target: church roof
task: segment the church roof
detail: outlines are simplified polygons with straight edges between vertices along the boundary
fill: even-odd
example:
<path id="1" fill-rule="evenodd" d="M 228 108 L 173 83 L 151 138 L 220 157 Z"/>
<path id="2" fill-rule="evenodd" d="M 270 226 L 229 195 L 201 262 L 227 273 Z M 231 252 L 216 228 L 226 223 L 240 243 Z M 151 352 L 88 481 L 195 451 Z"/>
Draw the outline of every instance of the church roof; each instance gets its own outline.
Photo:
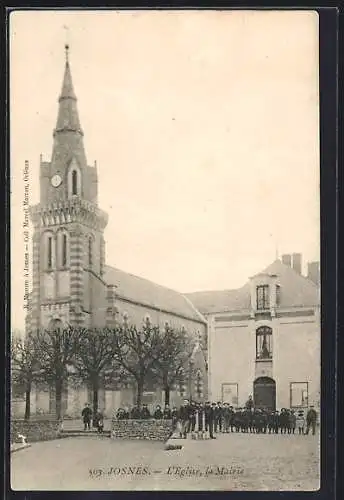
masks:
<path id="1" fill-rule="evenodd" d="M 281 289 L 280 301 L 280 307 L 284 308 L 295 307 L 313 307 L 320 303 L 319 289 L 311 280 L 301 275 L 291 267 L 284 264 L 279 260 L 276 260 L 261 272 L 272 275 L 277 275 Z M 250 309 L 250 283 L 248 282 L 242 287 L 237 289 L 227 290 L 204 291 L 189 293 L 185 294 L 193 303 L 202 314 L 206 314 L 218 312 L 237 311 Z"/>
<path id="2" fill-rule="evenodd" d="M 120 298 L 125 299 L 138 304 L 156 309 L 176 315 L 183 318 L 203 323 L 205 323 L 205 319 L 186 296 L 174 290 L 157 284 L 144 278 L 134 275 L 113 267 L 105 266 L 105 271 L 104 280 L 107 284 L 116 286 L 116 295 Z"/>

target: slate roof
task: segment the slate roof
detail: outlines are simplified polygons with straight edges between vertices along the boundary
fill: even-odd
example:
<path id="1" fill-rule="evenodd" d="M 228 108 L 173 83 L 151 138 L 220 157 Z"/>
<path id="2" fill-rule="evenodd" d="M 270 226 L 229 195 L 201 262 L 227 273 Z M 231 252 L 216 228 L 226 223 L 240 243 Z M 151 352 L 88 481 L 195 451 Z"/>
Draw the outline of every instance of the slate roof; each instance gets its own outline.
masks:
<path id="1" fill-rule="evenodd" d="M 199 322 L 205 323 L 205 319 L 198 311 L 187 297 L 180 293 L 174 290 L 157 284 L 144 278 L 134 275 L 113 267 L 105 266 L 104 281 L 110 285 L 116 285 L 116 293 L 118 297 L 129 300 L 147 307 L 153 307 L 176 315 L 185 318 Z"/>
<path id="2" fill-rule="evenodd" d="M 284 264 L 279 260 L 278 259 L 261 272 L 263 273 L 277 275 L 281 289 L 281 308 L 298 307 L 313 307 L 320 303 L 320 297 L 319 288 L 309 279 L 299 274 L 291 267 Z M 206 314 L 218 312 L 224 312 L 246 310 L 250 310 L 250 283 L 248 282 L 242 287 L 234 290 L 204 291 L 189 293 L 185 294 L 193 303 L 202 314 Z"/>

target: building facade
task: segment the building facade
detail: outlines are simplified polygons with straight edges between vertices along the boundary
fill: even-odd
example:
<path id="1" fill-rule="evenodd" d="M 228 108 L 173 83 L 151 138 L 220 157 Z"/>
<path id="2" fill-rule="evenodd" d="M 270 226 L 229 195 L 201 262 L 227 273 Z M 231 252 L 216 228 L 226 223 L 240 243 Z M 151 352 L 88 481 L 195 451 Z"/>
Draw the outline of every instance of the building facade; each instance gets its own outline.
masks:
<path id="1" fill-rule="evenodd" d="M 301 254 L 283 255 L 282 261 L 278 259 L 260 273 L 254 276 L 240 289 L 235 290 L 191 293 L 188 297 L 207 319 L 209 328 L 209 387 L 210 397 L 214 400 L 226 401 L 237 407 L 242 407 L 252 394 L 256 407 L 269 407 L 275 409 L 305 407 L 311 404 L 320 405 L 320 308 L 319 263 L 315 262 L 309 264 L 307 278 L 301 274 Z"/>

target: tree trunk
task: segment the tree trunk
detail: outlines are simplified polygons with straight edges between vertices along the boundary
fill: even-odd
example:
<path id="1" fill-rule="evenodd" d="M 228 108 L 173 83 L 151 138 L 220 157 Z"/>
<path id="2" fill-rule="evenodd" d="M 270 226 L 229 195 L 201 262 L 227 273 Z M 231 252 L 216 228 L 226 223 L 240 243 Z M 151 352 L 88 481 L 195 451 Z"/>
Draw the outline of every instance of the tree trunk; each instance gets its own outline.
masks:
<path id="1" fill-rule="evenodd" d="M 98 377 L 95 377 L 92 382 L 93 400 L 93 419 L 95 419 L 95 417 L 98 411 L 98 398 L 99 386 L 99 382 Z"/>
<path id="2" fill-rule="evenodd" d="M 63 381 L 59 379 L 57 379 L 55 383 L 55 388 L 56 408 L 56 419 L 59 420 L 61 419 L 62 399 L 62 393 L 63 385 Z"/>
<path id="3" fill-rule="evenodd" d="M 170 389 L 169 385 L 166 384 L 164 387 L 165 399 L 165 405 L 169 405 L 170 403 Z"/>
<path id="4" fill-rule="evenodd" d="M 142 378 L 137 381 L 137 394 L 136 403 L 138 407 L 140 407 L 142 402 L 142 398 L 144 385 L 143 379 Z"/>
<path id="5" fill-rule="evenodd" d="M 31 401 L 31 382 L 27 382 L 25 394 L 25 414 L 24 418 L 25 420 L 29 420 L 30 419 Z"/>

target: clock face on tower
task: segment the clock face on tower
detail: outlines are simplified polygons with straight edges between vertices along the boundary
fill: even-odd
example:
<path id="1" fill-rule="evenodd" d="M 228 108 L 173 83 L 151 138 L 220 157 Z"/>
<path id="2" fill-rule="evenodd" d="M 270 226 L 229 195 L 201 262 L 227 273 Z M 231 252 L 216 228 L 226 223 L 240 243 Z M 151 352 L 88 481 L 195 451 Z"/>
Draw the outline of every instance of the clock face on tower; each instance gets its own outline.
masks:
<path id="1" fill-rule="evenodd" d="M 60 176 L 58 174 L 54 175 L 51 179 L 51 183 L 53 187 L 57 187 L 61 184 L 62 180 Z"/>

